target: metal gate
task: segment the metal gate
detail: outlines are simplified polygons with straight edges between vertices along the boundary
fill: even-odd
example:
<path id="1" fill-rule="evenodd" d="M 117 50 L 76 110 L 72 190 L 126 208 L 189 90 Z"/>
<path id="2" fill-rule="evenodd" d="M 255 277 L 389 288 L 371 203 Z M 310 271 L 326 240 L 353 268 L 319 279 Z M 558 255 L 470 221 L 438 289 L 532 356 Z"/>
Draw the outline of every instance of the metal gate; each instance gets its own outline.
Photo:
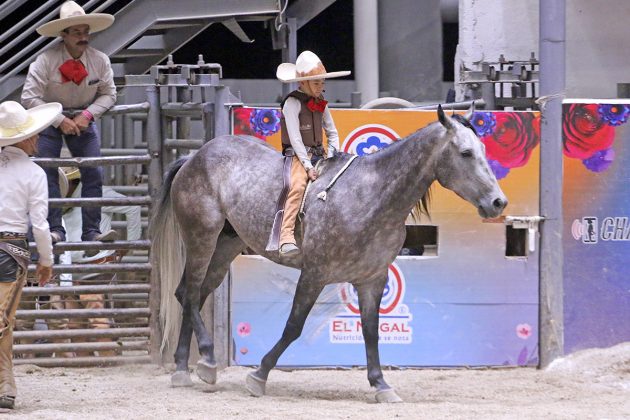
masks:
<path id="1" fill-rule="evenodd" d="M 221 66 L 217 64 L 174 65 L 170 59 L 166 66 L 154 66 L 148 75 L 127 76 L 123 97 L 126 102 L 139 102 L 115 106 L 104 115 L 100 122 L 102 149 L 100 158 L 35 159 L 41 166 L 64 167 L 104 166 L 104 184 L 127 196 L 123 198 L 66 198 L 49 200 L 50 207 L 100 206 L 142 206 L 142 240 L 122 240 L 109 243 L 91 242 L 62 242 L 54 245 L 55 256 L 67 251 L 86 250 L 114 250 L 125 253 L 118 261 L 101 264 L 54 264 L 55 280 L 48 286 L 26 285 L 16 319 L 14 354 L 16 364 L 34 364 L 42 366 L 82 366 L 161 361 L 160 348 L 162 333 L 159 326 L 160 280 L 152 274 L 149 255 L 150 243 L 146 231 L 151 204 L 162 182 L 163 168 L 180 155 L 199 148 L 207 141 L 217 135 L 229 133 L 229 107 L 241 104 L 220 82 Z M 205 325 L 214 325 L 217 355 L 222 364 L 227 364 L 228 323 L 228 287 L 227 283 L 217 290 L 204 311 Z M 82 275 L 81 284 L 61 285 L 60 274 Z M 124 230 L 127 221 L 113 219 L 112 228 Z M 35 264 L 29 267 L 29 277 L 34 276 Z M 95 301 L 101 302 L 104 307 L 93 309 Z M 171 349 L 166 349 L 165 354 L 173 353 Z"/>

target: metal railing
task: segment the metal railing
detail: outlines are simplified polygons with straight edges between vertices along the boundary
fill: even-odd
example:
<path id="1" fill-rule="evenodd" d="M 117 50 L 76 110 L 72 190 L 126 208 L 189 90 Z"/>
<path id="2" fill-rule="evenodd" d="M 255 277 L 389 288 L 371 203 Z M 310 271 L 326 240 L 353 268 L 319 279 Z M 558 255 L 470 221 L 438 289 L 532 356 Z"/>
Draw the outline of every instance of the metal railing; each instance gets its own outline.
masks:
<path id="1" fill-rule="evenodd" d="M 54 264 L 53 274 L 94 276 L 76 281 L 72 285 L 62 286 L 59 278 L 52 286 L 40 287 L 34 285 L 24 288 L 22 302 L 17 314 L 16 344 L 14 348 L 16 364 L 31 363 L 43 366 L 81 366 L 151 361 L 150 341 L 151 337 L 150 319 L 156 317 L 155 312 L 160 302 L 152 302 L 149 297 L 151 289 L 150 276 L 151 266 L 148 261 L 149 240 L 105 242 L 94 241 L 76 242 L 61 242 L 54 245 L 55 255 L 68 251 L 111 250 L 131 252 L 133 261 L 122 259 L 104 264 Z M 139 134 L 146 139 L 151 110 L 148 102 L 138 104 L 113 106 L 105 115 L 100 124 L 114 123 L 113 118 L 127 118 L 132 122 L 117 130 L 121 148 L 104 148 L 109 156 L 94 158 L 38 158 L 33 161 L 44 167 L 96 167 L 117 168 L 130 166 L 147 168 L 160 157 L 149 155 L 146 141 L 139 143 L 133 125 L 138 120 L 142 126 Z M 147 185 L 134 186 L 139 196 L 116 198 L 62 198 L 49 200 L 49 207 L 55 207 L 150 206 L 152 201 Z M 103 307 L 95 309 L 89 306 L 65 308 L 66 302 L 96 295 Z M 118 190 L 127 188 L 122 172 L 108 171 L 108 180 L 117 183 Z M 103 144 L 113 141 L 106 129 L 102 138 Z M 106 320 L 106 325 L 93 326 L 95 320 Z M 161 179 L 146 179 L 149 183 L 161 184 Z M 33 275 L 36 265 L 29 265 L 29 275 Z M 45 330 L 32 330 L 39 323 L 39 327 L 45 326 Z M 145 143 L 144 149 L 134 149 L 139 144 Z M 118 227 L 125 227 L 127 222 L 119 222 Z M 35 250 L 35 243 L 30 243 L 31 250 Z M 75 357 L 62 357 L 72 353 Z M 88 325 L 93 328 L 76 328 Z"/>
<path id="2" fill-rule="evenodd" d="M 150 239 L 132 241 L 96 242 L 61 242 L 54 245 L 55 255 L 68 251 L 117 250 L 131 253 L 118 261 L 105 264 L 55 264 L 52 273 L 82 275 L 80 282 L 65 286 L 59 282 L 47 287 L 24 287 L 22 304 L 17 313 L 18 327 L 15 332 L 15 364 L 31 363 L 43 366 L 79 366 L 162 361 L 160 346 L 162 338 L 158 320 L 160 301 L 160 279 L 152 269 L 149 258 Z M 150 75 L 130 76 L 126 91 L 142 89 L 147 102 L 112 107 L 100 120 L 103 156 L 96 158 L 46 158 L 34 159 L 43 167 L 105 167 L 105 184 L 135 195 L 122 198 L 62 198 L 49 200 L 50 207 L 81 207 L 115 205 L 138 205 L 144 208 L 144 218 L 150 213 L 150 207 L 162 182 L 163 168 L 172 160 L 201 146 L 215 136 L 230 133 L 230 106 L 243 105 L 219 82 L 221 70 L 219 65 L 201 65 L 194 66 L 154 66 Z M 229 357 L 227 282 L 214 292 L 212 318 L 204 320 L 215 337 L 215 349 L 219 363 L 225 365 Z M 59 301 L 78 301 L 91 295 L 103 295 L 104 308 L 81 308 L 53 307 Z M 89 323 L 97 319 L 105 320 L 106 326 L 95 327 Z M 125 228 L 125 222 L 113 220 L 112 227 Z M 191 139 L 196 129 L 202 139 Z M 32 264 L 29 269 L 31 276 L 36 268 Z M 74 357 L 62 357 L 72 352 Z"/>

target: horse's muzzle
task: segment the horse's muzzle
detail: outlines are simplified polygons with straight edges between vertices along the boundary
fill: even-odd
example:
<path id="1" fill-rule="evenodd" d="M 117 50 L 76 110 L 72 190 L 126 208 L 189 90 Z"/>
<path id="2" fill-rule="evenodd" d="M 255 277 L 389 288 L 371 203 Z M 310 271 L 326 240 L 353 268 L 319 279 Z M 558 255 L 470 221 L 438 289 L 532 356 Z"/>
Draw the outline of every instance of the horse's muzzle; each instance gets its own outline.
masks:
<path id="1" fill-rule="evenodd" d="M 504 197 L 499 197 L 492 200 L 491 205 L 482 205 L 478 206 L 478 211 L 479 215 L 483 218 L 493 218 L 497 217 L 501 214 L 508 204 L 508 200 Z"/>

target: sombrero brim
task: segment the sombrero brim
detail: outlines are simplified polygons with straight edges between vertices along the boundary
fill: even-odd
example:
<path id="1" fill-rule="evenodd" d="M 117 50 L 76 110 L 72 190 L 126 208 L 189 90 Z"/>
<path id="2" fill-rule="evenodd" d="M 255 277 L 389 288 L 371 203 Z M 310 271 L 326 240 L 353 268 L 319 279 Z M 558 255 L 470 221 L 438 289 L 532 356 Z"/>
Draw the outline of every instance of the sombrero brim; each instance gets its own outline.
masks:
<path id="1" fill-rule="evenodd" d="M 113 15 L 100 13 L 92 13 L 83 15 L 73 16 L 66 18 L 53 20 L 37 28 L 36 30 L 40 35 L 48 37 L 57 37 L 61 31 L 71 26 L 88 24 L 90 27 L 90 33 L 95 33 L 103 30 L 111 26 L 115 19 Z"/>
<path id="2" fill-rule="evenodd" d="M 298 77 L 295 64 L 289 63 L 283 63 L 278 66 L 276 75 L 279 80 L 284 83 L 288 83 L 301 81 L 322 79 L 342 77 L 350 75 L 352 71 L 343 71 L 331 72 L 309 76 Z"/>
<path id="3" fill-rule="evenodd" d="M 62 106 L 58 103 L 54 102 L 38 106 L 27 110 L 28 116 L 32 119 L 33 124 L 24 130 L 20 132 L 15 136 L 5 137 L 0 136 L 0 148 L 14 144 L 31 137 L 48 127 L 62 111 Z"/>

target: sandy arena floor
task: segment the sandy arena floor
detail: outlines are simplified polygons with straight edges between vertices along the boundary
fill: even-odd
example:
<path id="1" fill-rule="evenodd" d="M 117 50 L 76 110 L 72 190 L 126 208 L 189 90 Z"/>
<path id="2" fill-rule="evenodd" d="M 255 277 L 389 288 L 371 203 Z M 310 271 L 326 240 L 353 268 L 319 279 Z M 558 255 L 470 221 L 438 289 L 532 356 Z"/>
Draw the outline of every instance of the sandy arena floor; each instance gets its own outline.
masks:
<path id="1" fill-rule="evenodd" d="M 150 365 L 136 365 L 107 368 L 41 368 L 30 365 L 15 367 L 19 391 L 16 410 L 0 416 L 12 419 L 87 419 L 115 418 L 152 419 L 156 418 L 207 419 L 237 418 L 248 419 L 388 419 L 392 418 L 435 419 L 505 418 L 534 419 L 630 419 L 630 342 L 610 348 L 584 351 L 559 360 L 543 371 L 530 368 L 506 369 L 469 369 L 435 370 L 431 369 L 386 371 L 385 376 L 405 402 L 393 405 L 376 405 L 363 369 L 341 370 L 298 370 L 290 372 L 275 370 L 271 373 L 267 388 L 267 395 L 261 398 L 251 397 L 243 385 L 248 368 L 232 367 L 220 372 L 217 386 L 206 385 L 193 374 L 194 388 L 171 388 L 169 369 Z"/>

